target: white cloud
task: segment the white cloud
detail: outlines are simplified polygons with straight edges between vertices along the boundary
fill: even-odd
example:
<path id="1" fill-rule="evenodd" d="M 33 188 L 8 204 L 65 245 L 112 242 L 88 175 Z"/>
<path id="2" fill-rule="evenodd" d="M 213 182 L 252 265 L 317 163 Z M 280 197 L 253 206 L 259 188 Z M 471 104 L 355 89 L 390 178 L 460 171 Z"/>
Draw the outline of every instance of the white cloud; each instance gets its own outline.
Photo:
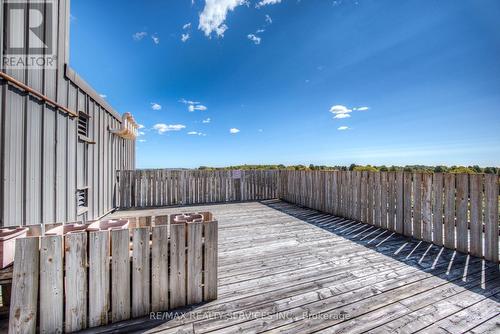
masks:
<path id="1" fill-rule="evenodd" d="M 207 119 L 202 120 L 202 124 L 203 123 L 207 124 L 211 122 L 211 118 L 207 118 Z"/>
<path id="2" fill-rule="evenodd" d="M 181 103 L 189 105 L 200 104 L 200 102 L 195 101 L 187 100 L 183 98 L 179 100 L 180 103 L 181 101 Z"/>
<path id="3" fill-rule="evenodd" d="M 151 105 L 151 109 L 156 110 L 154 111 L 158 111 L 162 109 L 162 106 L 157 103 L 152 102 Z"/>
<path id="4" fill-rule="evenodd" d="M 261 38 L 253 34 L 249 34 L 248 36 L 247 34 L 248 39 L 252 41 L 255 45 L 259 45 L 261 42 Z"/>
<path id="5" fill-rule="evenodd" d="M 189 100 L 184 99 L 186 98 L 182 98 L 178 101 L 184 104 L 188 105 L 188 110 L 189 112 L 193 112 L 197 110 L 200 111 L 206 111 L 208 108 L 200 103 L 200 102 Z"/>
<path id="6" fill-rule="evenodd" d="M 190 37 L 190 34 L 188 33 L 183 33 L 181 36 L 181 40 L 182 42 L 186 42 Z"/>
<path id="7" fill-rule="evenodd" d="M 207 135 L 201 132 L 193 131 L 191 131 L 186 134 L 191 135 L 196 135 L 201 136 L 205 136 Z"/>
<path id="8" fill-rule="evenodd" d="M 107 96 L 106 94 L 99 94 L 100 97 L 104 99 L 108 97 Z"/>
<path id="9" fill-rule="evenodd" d="M 370 108 L 365 106 L 363 107 L 353 108 L 353 110 L 362 111 L 366 111 L 370 109 Z"/>
<path id="10" fill-rule="evenodd" d="M 188 24 L 184 24 L 182 28 L 184 30 L 192 28 L 191 27 L 191 23 L 186 23 Z"/>
<path id="11" fill-rule="evenodd" d="M 208 108 L 206 106 L 199 104 L 195 105 L 190 105 L 188 106 L 188 110 L 189 112 L 193 112 L 197 110 L 198 111 L 206 111 Z"/>
<path id="12" fill-rule="evenodd" d="M 153 42 L 155 45 L 159 45 L 160 43 L 160 37 L 159 39 L 158 35 L 154 34 L 156 35 L 152 35 L 151 37 L 153 41 Z"/>
<path id="13" fill-rule="evenodd" d="M 350 129 L 348 126 L 341 126 L 336 130 L 343 131 Z"/>
<path id="14" fill-rule="evenodd" d="M 263 131 L 263 129 L 258 129 L 258 132 L 262 133 Z"/>
<path id="15" fill-rule="evenodd" d="M 228 28 L 224 23 L 226 19 L 227 15 L 229 11 L 233 11 L 236 7 L 248 3 L 244 0 L 205 0 L 205 5 L 203 10 L 200 14 L 199 19 L 199 24 L 198 29 L 202 30 L 208 38 L 214 31 L 217 37 L 223 37 L 224 33 Z"/>
<path id="16" fill-rule="evenodd" d="M 168 125 L 163 123 L 158 123 L 153 126 L 153 129 L 157 131 L 159 133 L 157 134 L 162 134 L 166 132 L 175 131 L 179 131 L 185 128 L 186 128 L 186 126 L 181 124 Z"/>
<path id="17" fill-rule="evenodd" d="M 147 141 L 144 139 L 140 139 L 137 141 L 142 143 Z"/>
<path id="18" fill-rule="evenodd" d="M 341 113 L 343 114 L 336 114 L 334 118 L 339 119 L 349 118 L 352 116 L 349 114 Z"/>
<path id="19" fill-rule="evenodd" d="M 281 3 L 281 0 L 261 0 L 260 2 L 256 4 L 256 8 L 259 8 L 268 5 L 272 5 Z"/>
<path id="20" fill-rule="evenodd" d="M 143 39 L 143 38 L 147 36 L 147 32 L 143 32 L 145 31 L 141 32 L 137 32 L 132 35 L 132 37 L 135 41 L 139 41 Z"/>
<path id="21" fill-rule="evenodd" d="M 138 129 L 143 129 L 145 126 L 141 124 L 138 124 Z"/>
<path id="22" fill-rule="evenodd" d="M 345 114 L 350 113 L 353 111 L 342 105 L 335 105 L 330 108 L 330 112 L 336 114 Z"/>
<path id="23" fill-rule="evenodd" d="M 192 105 L 195 104 L 199 104 L 200 102 L 195 101 L 187 100 L 183 98 L 178 101 L 184 104 Z"/>
<path id="24" fill-rule="evenodd" d="M 146 133 L 143 131 L 139 131 L 138 134 L 138 136 L 144 136 Z"/>
<path id="25" fill-rule="evenodd" d="M 258 33 L 262 33 L 265 32 L 265 29 L 259 29 L 255 32 L 258 34 Z"/>
<path id="26" fill-rule="evenodd" d="M 232 128 L 228 131 L 232 134 L 236 134 L 240 132 L 240 130 L 236 128 Z"/>
<path id="27" fill-rule="evenodd" d="M 272 24 L 273 22 L 272 17 L 271 19 L 270 15 L 266 14 L 265 16 L 265 20 L 267 24 Z"/>

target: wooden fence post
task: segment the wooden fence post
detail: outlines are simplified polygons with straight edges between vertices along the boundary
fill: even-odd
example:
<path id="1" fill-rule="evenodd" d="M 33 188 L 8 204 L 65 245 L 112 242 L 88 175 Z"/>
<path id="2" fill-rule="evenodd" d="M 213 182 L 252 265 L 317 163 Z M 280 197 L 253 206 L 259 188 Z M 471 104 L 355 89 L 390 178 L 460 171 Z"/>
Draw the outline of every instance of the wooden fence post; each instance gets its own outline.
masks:
<path id="1" fill-rule="evenodd" d="M 486 174 L 485 177 L 485 244 L 484 257 L 488 260 L 497 263 L 499 260 L 499 234 L 498 211 L 499 180 L 497 175 L 491 174 Z"/>
<path id="2" fill-rule="evenodd" d="M 203 258 L 202 241 L 203 223 L 190 223 L 186 225 L 187 231 L 187 304 L 196 304 L 201 302 L 203 289 L 202 284 L 202 274 Z"/>
<path id="3" fill-rule="evenodd" d="M 170 289 L 171 293 L 170 306 L 171 309 L 187 305 L 186 304 L 186 267 L 185 263 L 186 235 L 186 228 L 185 224 L 171 224 L 170 237 L 171 235 L 170 254 Z"/>
<path id="4" fill-rule="evenodd" d="M 130 289 L 130 256 L 129 252 L 130 248 L 130 233 L 128 229 L 124 230 L 119 230 L 111 231 L 111 253 L 112 257 L 111 276 L 111 292 L 112 300 L 111 305 L 112 313 L 111 318 L 112 322 L 116 322 L 129 319 L 131 314 L 130 307 L 131 296 Z"/>
<path id="5" fill-rule="evenodd" d="M 105 325 L 108 323 L 109 300 L 109 268 L 109 256 L 110 248 L 108 231 L 100 231 L 98 232 L 90 232 L 89 235 L 89 317 L 89 327 L 95 327 Z"/>
<path id="6" fill-rule="evenodd" d="M 38 282 L 39 264 L 39 237 L 26 238 L 17 239 L 15 246 L 15 263 L 12 282 L 12 289 L 9 319 L 9 333 L 35 333 L 36 329 L 37 317 Z"/>
<path id="7" fill-rule="evenodd" d="M 152 280 L 151 284 L 152 294 L 152 312 L 163 311 L 167 311 L 169 308 L 169 296 L 168 292 L 169 288 L 169 252 L 168 229 L 168 225 L 157 225 L 152 230 Z M 166 220 L 165 215 L 162 220 L 162 221 Z M 160 217 L 156 217 L 157 220 Z"/>
<path id="8" fill-rule="evenodd" d="M 87 327 L 87 233 L 76 233 L 65 235 L 65 270 L 66 274 L 65 281 L 65 331 L 68 332 L 78 331 Z"/>
<path id="9" fill-rule="evenodd" d="M 149 243 L 150 239 L 150 228 L 147 227 L 133 229 L 133 260 L 132 283 L 132 317 L 140 317 L 146 315 L 150 312 L 150 247 Z"/>
<path id="10" fill-rule="evenodd" d="M 63 240 L 62 236 L 46 236 L 41 238 L 40 257 L 40 333 L 63 333 L 63 295 Z"/>
<path id="11" fill-rule="evenodd" d="M 217 299 L 218 269 L 218 221 L 213 221 L 203 223 L 204 231 L 204 261 L 203 265 L 204 275 L 203 284 L 204 282 L 203 301 L 209 301 Z"/>

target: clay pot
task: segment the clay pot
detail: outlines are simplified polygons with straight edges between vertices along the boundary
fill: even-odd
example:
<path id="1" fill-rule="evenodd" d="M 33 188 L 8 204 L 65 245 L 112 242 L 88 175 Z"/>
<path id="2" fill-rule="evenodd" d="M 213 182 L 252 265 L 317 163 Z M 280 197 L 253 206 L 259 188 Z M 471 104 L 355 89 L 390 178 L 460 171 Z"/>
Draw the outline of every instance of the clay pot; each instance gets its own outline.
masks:
<path id="1" fill-rule="evenodd" d="M 117 219 L 119 220 L 114 220 L 98 221 L 93 223 L 88 226 L 87 231 L 91 232 L 102 231 L 113 230 L 128 229 L 129 227 L 129 221 L 125 219 Z"/>
<path id="2" fill-rule="evenodd" d="M 202 214 L 188 213 L 186 214 L 182 214 L 174 215 L 173 218 L 172 223 L 188 223 L 199 222 L 203 222 L 203 216 Z"/>
<path id="3" fill-rule="evenodd" d="M 66 224 L 51 229 L 46 231 L 45 235 L 52 236 L 61 235 L 63 236 L 67 234 L 74 233 L 82 232 L 86 231 L 86 230 L 88 226 L 87 224 Z"/>
<path id="4" fill-rule="evenodd" d="M 10 229 L 4 228 L 6 229 L 0 229 L 0 264 L 2 269 L 10 265 L 14 262 L 15 250 L 15 239 L 19 238 L 23 238 L 27 236 L 28 228 L 20 228 Z"/>

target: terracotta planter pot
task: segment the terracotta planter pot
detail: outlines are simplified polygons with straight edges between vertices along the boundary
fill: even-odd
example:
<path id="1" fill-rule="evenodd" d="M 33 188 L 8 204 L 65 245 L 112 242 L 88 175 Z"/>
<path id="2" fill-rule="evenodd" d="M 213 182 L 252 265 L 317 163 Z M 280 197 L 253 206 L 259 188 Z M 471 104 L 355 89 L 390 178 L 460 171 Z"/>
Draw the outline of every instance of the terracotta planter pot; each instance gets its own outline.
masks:
<path id="1" fill-rule="evenodd" d="M 172 223 L 178 223 L 176 224 L 183 223 L 203 222 L 203 216 L 202 214 L 189 213 L 185 214 L 182 214 L 174 215 L 172 221 Z"/>
<path id="2" fill-rule="evenodd" d="M 100 231 L 113 230 L 128 229 L 129 227 L 129 221 L 125 219 L 120 219 L 118 220 L 113 220 L 99 221 L 95 222 L 88 226 L 87 231 L 91 232 Z"/>
<path id="3" fill-rule="evenodd" d="M 0 264 L 2 269 L 10 265 L 14 262 L 15 248 L 15 239 L 22 238 L 27 236 L 28 228 L 17 228 L 15 229 L 0 229 Z"/>
<path id="4" fill-rule="evenodd" d="M 209 222 L 213 220 L 213 216 L 212 213 L 208 212 L 199 212 L 197 213 L 203 216 L 203 221 L 205 222 Z"/>
<path id="5" fill-rule="evenodd" d="M 83 232 L 87 230 L 88 224 L 66 224 L 51 229 L 47 231 L 46 232 L 45 234 L 50 236 L 61 235 L 63 236 L 67 234 L 74 233 Z"/>

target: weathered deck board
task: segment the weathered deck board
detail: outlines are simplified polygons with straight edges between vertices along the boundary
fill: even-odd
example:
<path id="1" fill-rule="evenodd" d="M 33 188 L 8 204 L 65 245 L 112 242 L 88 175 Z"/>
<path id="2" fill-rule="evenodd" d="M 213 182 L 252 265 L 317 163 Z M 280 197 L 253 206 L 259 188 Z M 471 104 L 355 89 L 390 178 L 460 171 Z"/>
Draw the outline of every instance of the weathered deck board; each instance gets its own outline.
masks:
<path id="1" fill-rule="evenodd" d="M 192 316 L 170 320 L 135 320 L 100 329 L 125 332 L 136 330 L 167 333 L 185 332 L 190 333 L 282 332 L 309 333 L 314 331 L 335 332 L 383 332 L 390 330 L 395 332 L 436 331 L 442 326 L 452 332 L 493 332 L 498 329 L 498 321 L 492 315 L 492 310 L 499 309 L 500 277 L 497 266 L 477 258 L 469 257 L 435 245 L 403 237 L 376 226 L 364 224 L 277 201 L 271 201 L 177 208 L 117 212 L 113 216 L 165 215 L 176 212 L 191 211 L 212 211 L 219 222 L 218 269 L 219 296 L 217 300 L 185 310 Z M 344 314 L 350 317 L 339 318 Z"/>

